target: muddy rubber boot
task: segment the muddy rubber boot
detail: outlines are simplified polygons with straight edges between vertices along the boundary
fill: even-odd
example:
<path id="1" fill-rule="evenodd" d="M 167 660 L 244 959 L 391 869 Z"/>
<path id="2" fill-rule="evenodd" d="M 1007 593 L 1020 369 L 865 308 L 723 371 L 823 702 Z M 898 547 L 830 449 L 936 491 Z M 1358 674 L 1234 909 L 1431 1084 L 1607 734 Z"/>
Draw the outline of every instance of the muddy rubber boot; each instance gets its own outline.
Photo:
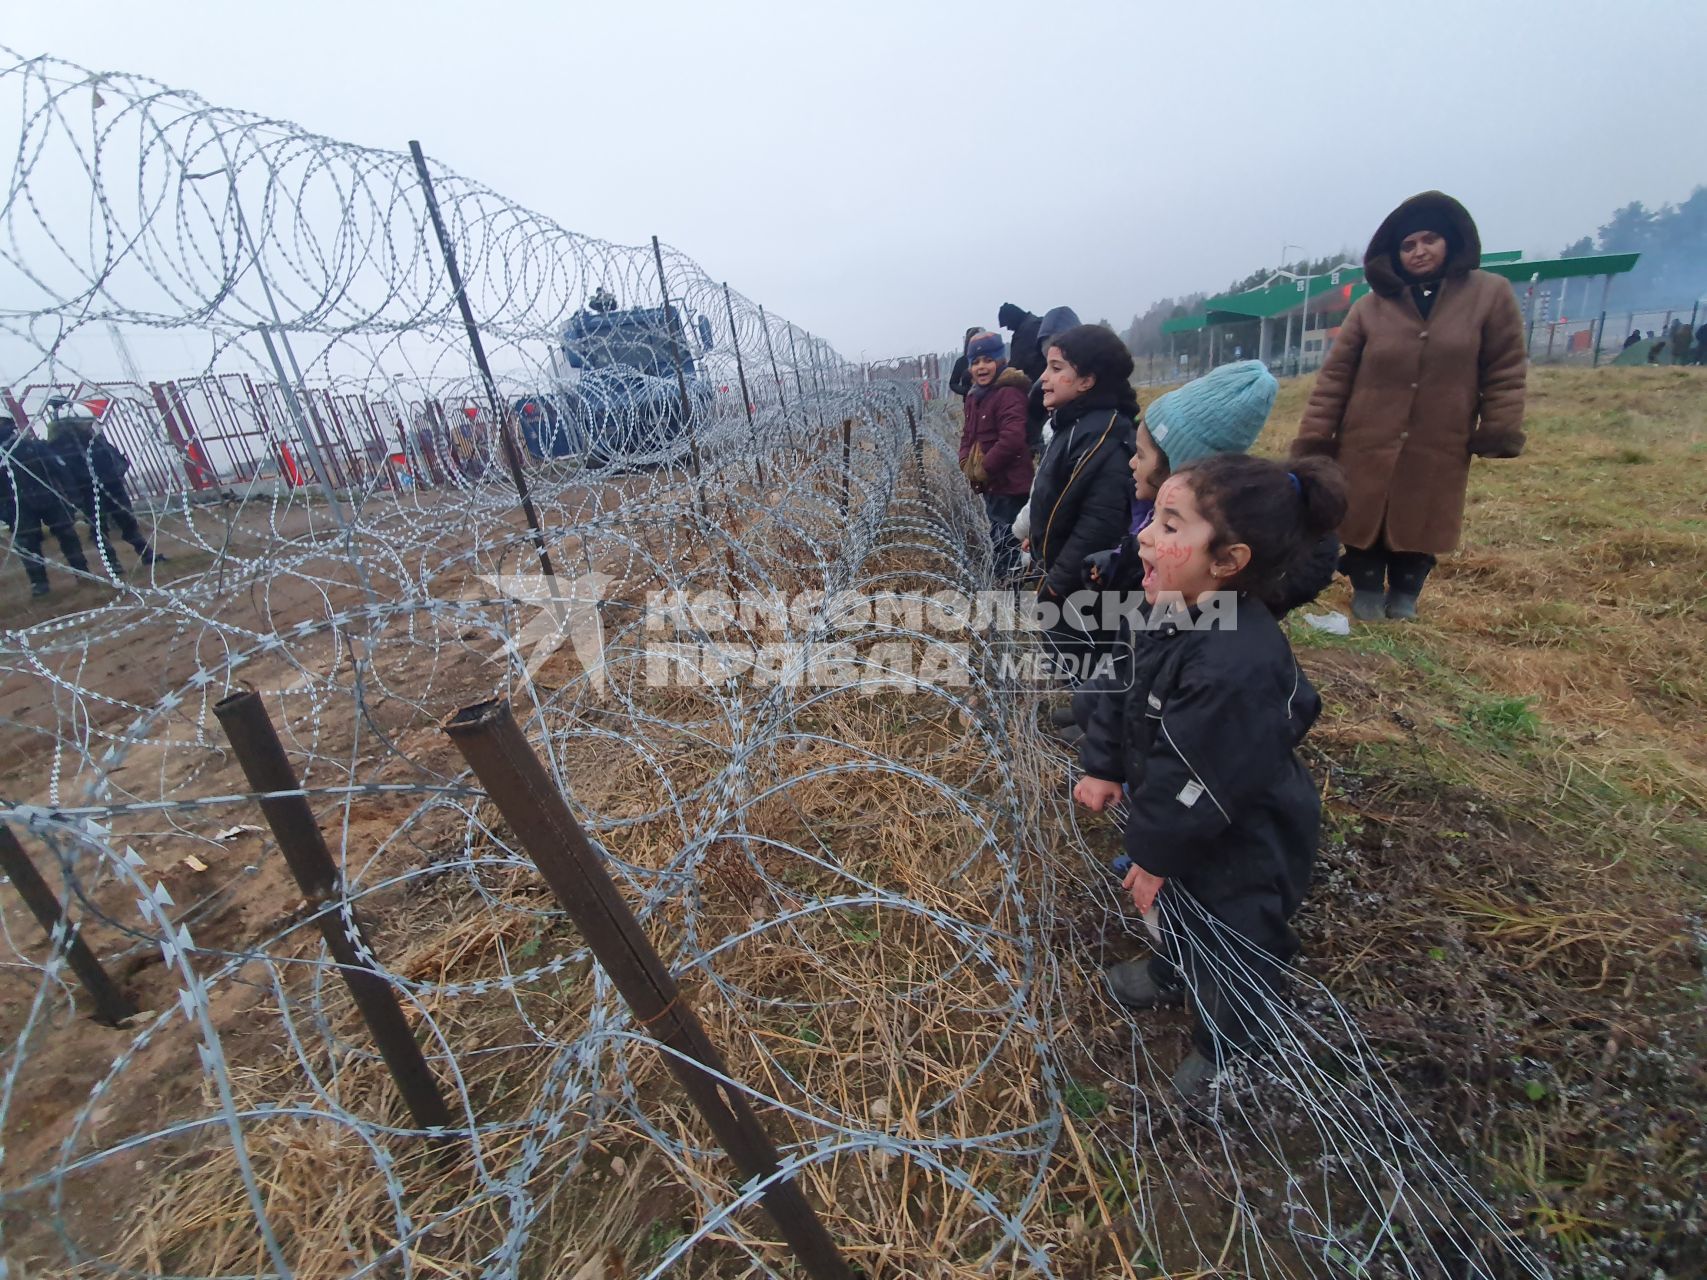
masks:
<path id="1" fill-rule="evenodd" d="M 1185 993 L 1182 987 L 1170 987 L 1159 985 L 1151 975 L 1149 959 L 1133 959 L 1115 965 L 1104 971 L 1103 975 L 1107 988 L 1116 1001 L 1127 1008 L 1142 1010 L 1163 1006 L 1177 1006 L 1184 1002 Z"/>
<path id="2" fill-rule="evenodd" d="M 1392 592 L 1385 599 L 1385 615 L 1388 619 L 1404 621 L 1417 621 L 1417 609 L 1418 595 L 1413 593 Z"/>
<path id="3" fill-rule="evenodd" d="M 1063 729 L 1074 727 L 1077 723 L 1072 704 L 1070 698 L 1067 702 L 1050 707 L 1048 711 L 1048 721 L 1051 727 Z"/>
<path id="4" fill-rule="evenodd" d="M 1198 1114 L 1207 1114 L 1213 1099 L 1213 1086 L 1220 1069 L 1214 1061 L 1194 1048 L 1179 1065 L 1171 1079 L 1172 1088 L 1180 1100 L 1188 1109 Z"/>
<path id="5" fill-rule="evenodd" d="M 1379 590 L 1356 590 L 1353 595 L 1352 606 L 1352 614 L 1356 620 L 1364 622 L 1375 622 L 1388 618 L 1388 598 Z"/>
<path id="6" fill-rule="evenodd" d="M 31 596 L 37 598 L 46 596 L 50 594 L 51 589 L 48 583 L 44 581 L 31 581 L 30 592 Z"/>

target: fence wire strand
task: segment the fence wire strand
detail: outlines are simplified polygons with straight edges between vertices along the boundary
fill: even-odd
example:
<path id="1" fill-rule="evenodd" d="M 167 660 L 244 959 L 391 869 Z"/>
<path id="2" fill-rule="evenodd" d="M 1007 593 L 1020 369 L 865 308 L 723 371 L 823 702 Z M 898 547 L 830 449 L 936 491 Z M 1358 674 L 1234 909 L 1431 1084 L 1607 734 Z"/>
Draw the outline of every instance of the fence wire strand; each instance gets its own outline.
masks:
<path id="1" fill-rule="evenodd" d="M 1274 1007 L 1281 1043 L 1229 1072 L 1206 1123 L 1170 1103 L 1166 1078 L 1188 1042 L 1180 1014 L 1124 1015 L 1102 994 L 1098 967 L 1143 945 L 1106 865 L 1109 825 L 1081 823 L 1067 797 L 1072 761 L 1037 731 L 1038 699 L 1003 680 L 991 638 L 921 624 L 944 596 L 989 588 L 988 526 L 954 466 L 952 422 L 910 381 L 866 381 L 828 345 L 715 281 L 685 254 L 594 241 L 435 164 L 432 175 L 504 401 L 491 405 L 477 381 L 410 157 L 331 140 L 132 77 L 9 55 L 0 90 L 17 133 L 0 234 L 1 332 L 14 410 L 30 435 L 50 430 L 49 396 L 107 400 L 101 427 L 132 454 L 142 531 L 166 563 L 49 569 L 68 608 L 24 617 L 0 638 L 0 710 L 13 759 L 0 816 L 44 869 L 82 936 L 145 1012 L 120 1029 L 94 1023 L 71 973 L 9 896 L 3 914 L 0 1220 L 7 1259 L 24 1274 L 152 1277 L 565 1275 L 617 1249 L 630 1274 L 789 1275 L 754 1185 L 738 1185 L 660 1059 L 436 726 L 459 705 L 504 695 L 729 1063 L 724 1085 L 751 1100 L 850 1260 L 871 1275 L 1544 1275 L 1542 1267 L 1415 1118 L 1348 1010 L 1308 977 Z M 210 708 L 244 683 L 261 691 L 339 866 L 341 897 L 309 904 L 291 882 Z M 409 1016 L 457 1124 L 424 1133 L 399 1103 L 318 930 L 324 912 L 357 937 Z M 559 579 L 543 579 L 498 448 L 509 420 Z M 797 674 L 840 662 L 831 684 L 694 664 L 706 652 L 762 654 Z M 1216 928 L 1188 898 L 1170 895 L 1167 926 L 1186 947 Z M 1203 960 L 1234 976 L 1251 960 L 1226 937 Z M 653 593 L 688 602 L 660 637 Z M 264 338 L 288 345 L 302 372 L 274 367 Z M 888 602 L 851 623 L 841 601 Z M 747 604 L 809 598 L 761 619 Z"/>

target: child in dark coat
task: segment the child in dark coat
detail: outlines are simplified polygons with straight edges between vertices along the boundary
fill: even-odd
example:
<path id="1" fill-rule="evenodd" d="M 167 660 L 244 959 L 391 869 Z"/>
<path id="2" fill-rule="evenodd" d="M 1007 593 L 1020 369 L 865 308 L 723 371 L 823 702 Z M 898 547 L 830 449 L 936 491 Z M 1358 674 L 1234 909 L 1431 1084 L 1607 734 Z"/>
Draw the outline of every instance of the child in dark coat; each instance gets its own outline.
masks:
<path id="1" fill-rule="evenodd" d="M 1174 1088 L 1188 1100 L 1202 1096 L 1227 1057 L 1270 1038 L 1277 987 L 1300 943 L 1288 924 L 1308 886 L 1318 838 L 1320 796 L 1295 751 L 1320 711 L 1320 700 L 1299 668 L 1274 613 L 1289 576 L 1345 514 L 1344 488 L 1336 466 L 1321 459 L 1282 464 L 1240 455 L 1217 455 L 1179 469 L 1159 487 L 1154 518 L 1136 538 L 1143 604 L 1130 631 L 1131 687 L 1095 696 L 1080 757 L 1086 774 L 1075 787 L 1075 800 L 1097 812 L 1124 798 L 1129 809 L 1123 841 L 1132 865 L 1124 885 L 1164 940 L 1157 955 L 1113 966 L 1105 975 L 1111 993 L 1125 1006 L 1142 1009 L 1191 997 L 1195 1019 L 1192 1051 L 1174 1074 Z"/>
<path id="2" fill-rule="evenodd" d="M 1011 527 L 1031 488 L 1033 476 L 1032 458 L 1025 439 L 1025 416 L 1029 381 L 1021 371 L 1007 366 L 1003 342 L 998 334 L 986 332 L 973 335 L 966 348 L 971 386 L 964 402 L 964 421 L 959 450 L 960 465 L 974 491 L 982 496 L 990 529 L 994 557 L 993 576 L 998 583 L 1006 583 L 1018 574 L 1021 551 Z"/>

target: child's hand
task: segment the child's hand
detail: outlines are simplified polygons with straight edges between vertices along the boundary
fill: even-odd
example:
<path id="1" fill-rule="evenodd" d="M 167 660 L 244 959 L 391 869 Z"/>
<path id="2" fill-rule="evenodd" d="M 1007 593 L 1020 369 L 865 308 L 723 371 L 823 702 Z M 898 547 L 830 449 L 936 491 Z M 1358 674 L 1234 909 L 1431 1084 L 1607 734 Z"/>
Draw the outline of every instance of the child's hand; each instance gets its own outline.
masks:
<path id="1" fill-rule="evenodd" d="M 1122 784 L 1090 776 L 1081 777 L 1074 789 L 1074 800 L 1094 812 L 1101 812 L 1111 804 L 1119 800 L 1122 793 Z"/>
<path id="2" fill-rule="evenodd" d="M 1129 891 L 1136 907 L 1140 913 L 1148 913 L 1154 905 L 1158 895 L 1165 883 L 1165 879 L 1152 875 L 1139 866 L 1135 865 L 1128 872 L 1123 881 L 1123 887 Z"/>

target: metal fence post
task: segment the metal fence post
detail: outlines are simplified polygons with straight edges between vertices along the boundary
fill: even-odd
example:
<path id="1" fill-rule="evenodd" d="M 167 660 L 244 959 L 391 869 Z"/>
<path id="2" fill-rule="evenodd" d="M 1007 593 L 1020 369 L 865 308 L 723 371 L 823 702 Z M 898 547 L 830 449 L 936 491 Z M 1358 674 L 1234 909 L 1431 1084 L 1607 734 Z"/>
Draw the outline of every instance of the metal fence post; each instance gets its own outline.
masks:
<path id="1" fill-rule="evenodd" d="M 569 809 L 561 793 L 529 745 L 506 700 L 473 703 L 452 715 L 442 726 L 476 776 L 631 1009 L 637 1023 L 665 1047 L 664 1062 L 706 1120 L 744 1179 L 768 1182 L 759 1199 L 808 1274 L 821 1280 L 852 1280 L 851 1270 L 794 1178 L 779 1178 L 780 1159 L 764 1128 L 740 1092 L 721 1083 L 729 1074 L 714 1045 Z"/>
<path id="2" fill-rule="evenodd" d="M 691 476 L 695 482 L 697 500 L 701 516 L 705 515 L 704 497 L 700 458 L 692 415 L 692 407 L 686 384 L 680 345 L 675 337 L 674 311 L 668 296 L 668 288 L 663 265 L 659 239 L 655 234 L 651 239 L 661 296 L 663 320 L 677 379 L 684 430 L 687 435 Z"/>
<path id="3" fill-rule="evenodd" d="M 731 337 L 731 344 L 736 362 L 743 407 L 749 428 L 749 435 L 753 447 L 756 477 L 761 486 L 765 483 L 762 460 L 759 454 L 758 439 L 754 422 L 753 404 L 750 395 L 744 368 L 728 283 L 722 285 Z"/>
<path id="4" fill-rule="evenodd" d="M 54 949 L 62 954 L 93 1002 L 96 1020 L 116 1025 L 138 1012 L 133 1002 L 123 995 L 79 935 L 78 927 L 65 916 L 57 898 L 8 825 L 0 822 L 0 866 L 47 935 Z"/>
<path id="5" fill-rule="evenodd" d="M 227 737 L 297 883 L 316 914 L 320 931 L 399 1091 L 417 1124 L 428 1129 L 452 1129 L 456 1125 L 389 981 L 372 967 L 369 947 L 352 906 L 335 907 L 345 896 L 339 872 L 259 693 L 248 688 L 225 697 L 212 708 Z"/>
<path id="6" fill-rule="evenodd" d="M 556 595 L 555 575 L 537 513 L 525 478 L 519 449 L 514 440 L 506 405 L 500 397 L 489 367 L 451 241 L 436 198 L 436 194 L 419 141 L 411 140 L 409 146 L 478 371 L 493 409 L 504 456 L 530 529 L 542 571 L 548 580 L 554 599 Z"/>
<path id="7" fill-rule="evenodd" d="M 852 417 L 844 417 L 842 425 L 842 509 L 845 518 L 851 509 L 851 440 L 853 421 Z"/>

